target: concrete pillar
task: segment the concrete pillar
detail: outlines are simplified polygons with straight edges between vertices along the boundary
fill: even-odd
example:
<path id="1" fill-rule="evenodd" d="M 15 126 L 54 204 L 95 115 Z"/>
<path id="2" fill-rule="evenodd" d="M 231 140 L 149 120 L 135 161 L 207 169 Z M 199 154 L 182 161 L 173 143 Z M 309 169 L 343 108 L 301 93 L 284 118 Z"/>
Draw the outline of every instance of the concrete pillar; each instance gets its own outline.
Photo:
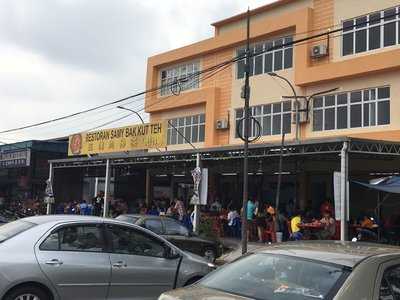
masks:
<path id="1" fill-rule="evenodd" d="M 348 170 L 348 142 L 344 142 L 343 147 L 341 151 L 341 180 L 340 185 L 341 191 L 340 196 L 341 202 L 340 206 L 341 212 L 340 218 L 341 230 L 341 241 L 346 241 L 347 239 L 347 217 L 348 207 L 347 209 L 348 204 L 347 197 L 348 193 L 347 192 Z"/>

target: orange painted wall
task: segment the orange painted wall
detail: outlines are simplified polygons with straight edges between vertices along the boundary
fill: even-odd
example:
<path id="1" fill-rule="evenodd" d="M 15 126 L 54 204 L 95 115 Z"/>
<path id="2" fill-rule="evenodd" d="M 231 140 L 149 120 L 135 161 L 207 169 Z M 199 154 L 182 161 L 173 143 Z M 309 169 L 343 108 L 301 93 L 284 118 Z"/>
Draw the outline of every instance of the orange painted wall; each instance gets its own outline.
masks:
<path id="1" fill-rule="evenodd" d="M 359 77 L 371 74 L 396 70 L 400 70 L 400 49 L 396 49 L 362 56 L 356 56 L 349 59 L 338 61 L 333 61 L 332 52 L 333 42 L 330 43 L 330 54 L 327 58 L 316 61 L 310 59 L 310 50 L 312 45 L 326 42 L 326 39 L 318 42 L 312 41 L 296 46 L 294 58 L 294 83 L 300 87 L 307 87 L 332 81 Z M 152 119 L 156 119 L 161 111 L 206 104 L 206 146 L 212 146 L 225 145 L 229 143 L 229 130 L 219 131 L 215 130 L 215 122 L 219 119 L 228 119 L 228 112 L 231 106 L 230 104 L 234 67 L 230 66 L 213 77 L 203 82 L 198 90 L 183 92 L 178 96 L 161 98 L 156 95 L 146 95 L 146 111 L 150 113 Z M 237 46 L 244 43 L 246 34 L 245 28 L 239 27 L 209 39 L 148 58 L 148 63 L 146 83 L 148 88 L 159 86 L 158 75 L 160 68 L 196 58 L 201 60 L 202 70 L 233 57 Z M 251 25 L 251 40 L 265 39 L 290 31 L 295 31 L 295 40 L 320 33 L 320 29 L 332 26 L 334 21 L 334 0 L 313 0 L 313 8 L 305 8 L 290 12 L 278 17 L 261 19 Z"/>

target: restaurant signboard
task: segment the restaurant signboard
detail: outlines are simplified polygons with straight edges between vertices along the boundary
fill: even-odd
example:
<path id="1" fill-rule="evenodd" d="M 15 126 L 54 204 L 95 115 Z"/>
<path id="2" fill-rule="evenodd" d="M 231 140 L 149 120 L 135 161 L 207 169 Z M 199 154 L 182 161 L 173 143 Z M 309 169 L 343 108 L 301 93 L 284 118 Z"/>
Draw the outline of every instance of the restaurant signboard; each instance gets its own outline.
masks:
<path id="1" fill-rule="evenodd" d="M 166 122 L 154 122 L 145 124 L 135 125 L 118 128 L 108 129 L 90 132 L 79 133 L 70 136 L 69 139 L 68 155 L 71 156 L 96 154 L 105 153 L 122 152 L 155 148 L 161 148 L 166 147 L 167 141 L 167 126 Z"/>
<path id="2" fill-rule="evenodd" d="M 0 168 L 8 168 L 25 167 L 30 166 L 30 163 L 31 153 L 30 149 L 25 149 L 21 150 L 11 151 L 0 152 Z"/>

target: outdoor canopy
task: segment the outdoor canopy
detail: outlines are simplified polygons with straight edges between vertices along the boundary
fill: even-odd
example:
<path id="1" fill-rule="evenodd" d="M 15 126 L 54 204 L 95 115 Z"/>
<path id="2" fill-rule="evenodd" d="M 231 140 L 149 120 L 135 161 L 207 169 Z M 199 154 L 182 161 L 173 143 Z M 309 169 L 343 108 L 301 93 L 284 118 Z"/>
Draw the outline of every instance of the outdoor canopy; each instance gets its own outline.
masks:
<path id="1" fill-rule="evenodd" d="M 375 179 L 370 181 L 370 183 L 366 183 L 357 181 L 353 181 L 353 182 L 361 185 L 368 188 L 389 193 L 391 193 L 400 194 L 400 176 L 389 176 L 391 177 L 387 177 Z"/>

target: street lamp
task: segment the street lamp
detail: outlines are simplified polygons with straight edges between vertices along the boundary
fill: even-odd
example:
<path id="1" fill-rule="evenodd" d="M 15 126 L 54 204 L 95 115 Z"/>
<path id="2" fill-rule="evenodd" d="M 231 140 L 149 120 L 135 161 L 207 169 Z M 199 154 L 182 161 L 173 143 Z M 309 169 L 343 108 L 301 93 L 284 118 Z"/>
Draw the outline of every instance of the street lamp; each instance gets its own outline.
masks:
<path id="1" fill-rule="evenodd" d="M 294 87 L 289 80 L 284 77 L 273 72 L 266 73 L 270 76 L 279 78 L 282 80 L 283 80 L 289 85 L 293 92 L 295 101 L 296 103 L 296 141 L 299 142 L 299 115 L 298 117 L 299 109 L 299 103 L 297 98 L 297 94 L 294 88 Z"/>
<path id="2" fill-rule="evenodd" d="M 140 120 L 143 123 L 141 124 L 145 124 L 144 120 L 143 119 L 139 113 L 131 109 L 121 106 L 117 106 L 118 109 L 126 110 L 131 112 L 137 115 Z"/>

